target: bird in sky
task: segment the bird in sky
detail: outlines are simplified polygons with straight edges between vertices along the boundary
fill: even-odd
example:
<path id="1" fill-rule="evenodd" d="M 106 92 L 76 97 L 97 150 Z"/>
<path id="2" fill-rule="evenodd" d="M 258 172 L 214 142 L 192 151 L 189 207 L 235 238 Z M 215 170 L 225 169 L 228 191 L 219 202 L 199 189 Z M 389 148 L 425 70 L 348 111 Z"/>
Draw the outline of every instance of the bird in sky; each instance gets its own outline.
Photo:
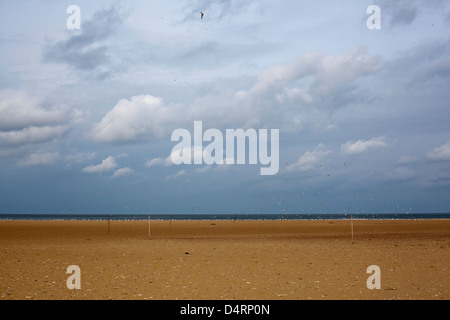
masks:
<path id="1" fill-rule="evenodd" d="M 204 15 L 204 13 L 203 12 L 199 12 L 201 13 L 201 19 L 203 19 Z"/>

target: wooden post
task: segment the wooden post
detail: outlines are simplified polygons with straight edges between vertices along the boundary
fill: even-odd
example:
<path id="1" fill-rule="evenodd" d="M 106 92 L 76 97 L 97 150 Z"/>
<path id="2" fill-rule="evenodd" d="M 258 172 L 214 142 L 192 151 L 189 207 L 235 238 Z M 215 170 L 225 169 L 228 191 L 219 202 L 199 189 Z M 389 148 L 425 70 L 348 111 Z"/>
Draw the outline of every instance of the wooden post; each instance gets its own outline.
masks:
<path id="1" fill-rule="evenodd" d="M 352 242 L 353 244 L 354 238 L 353 225 L 353 221 L 352 216 L 351 214 L 351 230 L 352 238 Z"/>
<path id="2" fill-rule="evenodd" d="M 109 214 L 108 219 L 108 234 L 110 234 L 110 221 L 111 217 Z"/>
<path id="3" fill-rule="evenodd" d="M 148 237 L 149 241 L 151 238 L 150 223 L 150 215 L 148 215 Z"/>

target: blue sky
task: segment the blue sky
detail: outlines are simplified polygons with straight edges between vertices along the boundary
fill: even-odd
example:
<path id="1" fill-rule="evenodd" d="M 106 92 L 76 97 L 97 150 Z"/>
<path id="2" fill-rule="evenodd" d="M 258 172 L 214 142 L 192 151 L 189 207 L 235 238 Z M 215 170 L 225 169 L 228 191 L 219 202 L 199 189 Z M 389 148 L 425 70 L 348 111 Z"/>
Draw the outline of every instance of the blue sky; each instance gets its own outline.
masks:
<path id="1" fill-rule="evenodd" d="M 193 1 L 0 1 L 0 202 L 0 213 L 113 213 L 268 213 L 449 212 L 450 176 L 450 92 L 450 4 L 446 1 L 264 1 L 203 0 Z M 195 120 L 202 121 L 204 129 L 280 129 L 280 171 L 274 176 L 260 176 L 260 165 L 172 165 L 167 159 L 176 143 L 171 141 L 171 133 L 179 127 L 192 131 Z M 68 30 L 66 9 L 74 3 L 81 9 L 81 30 Z M 366 25 L 370 4 L 381 8 L 381 29 L 369 30 Z"/>

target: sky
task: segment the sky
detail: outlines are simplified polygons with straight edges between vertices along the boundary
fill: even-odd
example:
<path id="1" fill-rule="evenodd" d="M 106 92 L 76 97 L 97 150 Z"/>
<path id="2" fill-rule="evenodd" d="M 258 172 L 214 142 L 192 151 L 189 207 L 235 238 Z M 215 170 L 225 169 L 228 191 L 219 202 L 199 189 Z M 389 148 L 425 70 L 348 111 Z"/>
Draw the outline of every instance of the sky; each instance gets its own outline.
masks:
<path id="1" fill-rule="evenodd" d="M 321 1 L 280 0 L 112 1 L 0 0 L 0 213 L 160 214 L 355 213 L 434 213 L 450 211 L 450 27 L 450 3 L 444 0 L 412 1 L 377 0 Z M 183 128 L 194 134 L 194 121 L 202 121 L 203 130 L 216 129 L 224 134 L 229 129 L 279 130 L 279 171 L 273 175 L 260 175 L 261 164 L 172 164 L 171 154 L 177 143 L 170 138 L 175 129 Z M 72 5 L 79 7 L 79 29 L 74 27 L 73 11 L 66 10 Z M 380 9 L 379 20 L 373 20 L 375 11 L 367 10 L 372 4 Z M 369 27 L 378 21 L 380 28 Z"/>

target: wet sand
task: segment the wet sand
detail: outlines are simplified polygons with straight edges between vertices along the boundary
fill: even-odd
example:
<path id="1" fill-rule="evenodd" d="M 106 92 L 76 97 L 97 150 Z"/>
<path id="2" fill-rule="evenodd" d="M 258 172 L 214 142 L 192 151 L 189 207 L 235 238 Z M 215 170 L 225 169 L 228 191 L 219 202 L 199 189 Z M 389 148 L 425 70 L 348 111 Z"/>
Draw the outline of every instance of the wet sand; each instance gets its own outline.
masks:
<path id="1" fill-rule="evenodd" d="M 109 234 L 107 221 L 0 221 L 0 300 L 46 299 L 145 299 L 164 300 L 187 299 L 199 300 L 236 299 L 281 299 L 285 300 L 310 299 L 450 299 L 449 269 L 450 255 L 450 220 L 379 221 L 354 220 L 354 241 L 352 242 L 350 221 L 151 221 L 151 239 L 148 239 L 148 221 L 111 221 Z M 81 272 L 81 290 L 67 289 L 67 268 L 71 265 L 79 265 Z M 379 265 L 381 289 L 368 290 L 366 282 L 370 274 L 366 272 L 369 265 Z"/>

